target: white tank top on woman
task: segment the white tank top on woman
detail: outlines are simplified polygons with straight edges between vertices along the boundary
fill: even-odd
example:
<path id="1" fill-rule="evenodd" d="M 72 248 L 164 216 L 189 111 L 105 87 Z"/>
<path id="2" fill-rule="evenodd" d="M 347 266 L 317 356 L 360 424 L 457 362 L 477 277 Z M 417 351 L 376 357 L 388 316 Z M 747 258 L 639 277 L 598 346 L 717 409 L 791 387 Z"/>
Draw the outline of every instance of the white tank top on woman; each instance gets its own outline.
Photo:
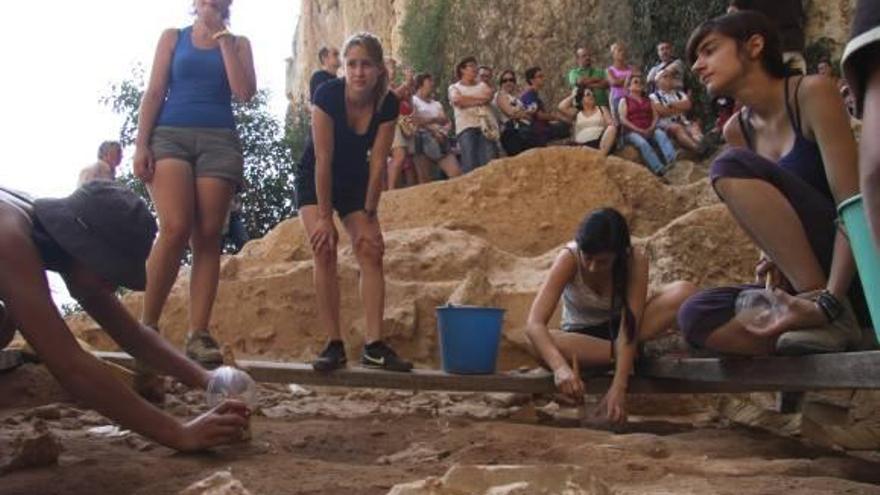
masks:
<path id="1" fill-rule="evenodd" d="M 565 287 L 562 294 L 562 315 L 561 324 L 562 330 L 572 330 L 607 323 L 610 318 L 611 302 L 610 298 L 606 298 L 599 295 L 587 284 L 583 274 L 584 268 L 583 256 L 575 242 L 569 242 L 565 247 L 576 259 L 577 268 L 575 274 Z"/>
<path id="2" fill-rule="evenodd" d="M 601 108 L 597 106 L 592 114 L 586 116 L 582 111 L 578 111 L 576 118 L 574 129 L 575 142 L 579 144 L 584 144 L 599 139 L 607 126 Z"/>

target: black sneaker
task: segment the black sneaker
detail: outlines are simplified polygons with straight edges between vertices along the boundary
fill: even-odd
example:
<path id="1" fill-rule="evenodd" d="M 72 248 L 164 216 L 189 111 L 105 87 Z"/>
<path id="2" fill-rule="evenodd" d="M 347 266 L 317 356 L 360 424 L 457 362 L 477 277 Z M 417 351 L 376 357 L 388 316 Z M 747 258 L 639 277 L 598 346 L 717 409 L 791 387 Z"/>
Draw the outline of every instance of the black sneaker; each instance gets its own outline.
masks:
<path id="1" fill-rule="evenodd" d="M 400 372 L 409 372 L 413 367 L 412 363 L 401 359 L 392 348 L 380 340 L 366 345 L 361 360 L 361 364 L 366 367 L 381 369 Z"/>
<path id="2" fill-rule="evenodd" d="M 319 372 L 328 372 L 345 367 L 347 363 L 347 359 L 345 354 L 345 350 L 343 342 L 339 340 L 334 340 L 329 342 L 324 349 L 312 363 L 313 369 Z"/>

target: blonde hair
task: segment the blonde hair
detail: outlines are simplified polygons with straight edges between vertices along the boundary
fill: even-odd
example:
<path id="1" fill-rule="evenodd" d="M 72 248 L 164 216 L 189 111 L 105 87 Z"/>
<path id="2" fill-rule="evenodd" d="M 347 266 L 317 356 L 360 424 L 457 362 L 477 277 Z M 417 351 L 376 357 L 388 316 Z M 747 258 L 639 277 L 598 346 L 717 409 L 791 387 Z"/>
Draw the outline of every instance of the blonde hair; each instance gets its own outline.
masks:
<path id="1" fill-rule="evenodd" d="M 369 58 L 376 66 L 380 70 L 379 78 L 373 92 L 373 99 L 375 103 L 375 108 L 380 108 L 389 91 L 390 84 L 389 77 L 385 64 L 385 59 L 381 43 L 377 37 L 371 33 L 367 32 L 360 32 L 352 35 L 344 42 L 342 52 L 343 58 L 347 57 L 349 50 L 355 46 L 359 46 L 365 50 Z"/>

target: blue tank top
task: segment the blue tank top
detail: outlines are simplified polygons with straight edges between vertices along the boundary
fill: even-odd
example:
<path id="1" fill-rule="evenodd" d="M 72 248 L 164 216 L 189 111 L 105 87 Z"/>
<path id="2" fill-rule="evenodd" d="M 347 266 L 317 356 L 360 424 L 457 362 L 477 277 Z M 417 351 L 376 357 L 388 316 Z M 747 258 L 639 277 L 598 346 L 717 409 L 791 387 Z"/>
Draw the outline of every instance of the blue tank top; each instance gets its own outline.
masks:
<path id="1" fill-rule="evenodd" d="M 231 103 L 231 91 L 221 53 L 219 48 L 201 49 L 192 44 L 192 26 L 179 30 L 171 65 L 167 95 L 156 124 L 158 126 L 222 128 L 234 129 L 235 125 Z"/>
<path id="2" fill-rule="evenodd" d="M 780 158 L 776 163 L 782 168 L 796 175 L 813 187 L 834 203 L 834 199 L 827 179 L 820 149 L 817 143 L 806 138 L 803 134 L 800 118 L 798 96 L 803 77 L 801 77 L 795 86 L 793 110 L 789 100 L 789 86 L 787 77 L 784 84 L 786 111 L 795 134 L 795 141 L 790 151 Z M 751 125 L 749 115 L 745 115 L 749 109 L 744 109 L 739 115 L 741 129 L 746 141 L 748 148 L 754 151 L 753 138 L 754 131 Z"/>

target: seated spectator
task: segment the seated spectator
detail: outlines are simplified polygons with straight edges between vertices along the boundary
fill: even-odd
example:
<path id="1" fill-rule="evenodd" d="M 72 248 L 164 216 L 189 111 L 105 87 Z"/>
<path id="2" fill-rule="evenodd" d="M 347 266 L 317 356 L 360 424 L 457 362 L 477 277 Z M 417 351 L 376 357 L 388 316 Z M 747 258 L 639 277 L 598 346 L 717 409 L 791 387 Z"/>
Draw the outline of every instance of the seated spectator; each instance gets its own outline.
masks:
<path id="1" fill-rule="evenodd" d="M 634 73 L 634 67 L 628 63 L 626 46 L 622 42 L 618 42 L 611 45 L 612 65 L 607 68 L 607 77 L 610 89 L 611 110 L 615 120 L 619 122 L 618 110 L 620 101 L 627 93 L 626 84 L 627 78 Z"/>
<path id="2" fill-rule="evenodd" d="M 95 180 L 115 180 L 115 171 L 121 162 L 122 156 L 122 151 L 121 144 L 117 141 L 103 141 L 99 147 L 98 152 L 98 160 L 97 162 L 82 169 L 79 175 L 77 186 L 81 186 L 87 182 Z"/>
<path id="3" fill-rule="evenodd" d="M 617 137 L 617 129 L 609 110 L 597 104 L 591 89 L 579 85 L 575 90 L 572 95 L 561 102 L 559 106 L 560 111 L 565 112 L 568 107 L 576 109 L 572 134 L 574 143 L 599 150 L 606 157 L 611 151 Z"/>
<path id="4" fill-rule="evenodd" d="M 391 150 L 391 156 L 388 167 L 387 189 L 398 189 L 401 176 L 403 174 L 406 185 L 415 185 L 417 181 L 412 159 L 415 151 L 415 132 L 416 128 L 413 118 L 412 90 L 410 85 L 405 82 L 392 90 L 399 100 L 399 116 L 395 126 L 394 137 Z"/>
<path id="5" fill-rule="evenodd" d="M 324 46 L 318 52 L 319 61 L 321 68 L 313 73 L 309 83 L 310 103 L 314 104 L 314 97 L 317 90 L 322 84 L 337 77 L 337 73 L 340 67 L 339 51 L 335 48 Z"/>
<path id="6" fill-rule="evenodd" d="M 500 134 L 491 112 L 490 103 L 493 97 L 491 88 L 477 79 L 477 60 L 470 56 L 461 60 L 456 66 L 457 81 L 448 88 L 449 101 L 453 105 L 457 138 L 461 156 L 460 160 L 462 172 L 467 173 L 497 157 L 497 148 L 494 141 L 498 138 L 493 133 Z"/>
<path id="7" fill-rule="evenodd" d="M 451 178 L 461 175 L 461 170 L 456 156 L 451 152 L 448 137 L 451 130 L 451 123 L 445 113 L 442 104 L 434 98 L 435 85 L 432 76 L 428 74 L 420 74 L 415 78 L 416 92 L 412 99 L 414 111 L 413 116 L 414 123 L 418 126 L 415 136 L 415 152 L 414 159 L 416 176 L 419 184 L 429 182 L 431 178 L 431 165 L 436 163 L 446 176 Z"/>
<path id="8" fill-rule="evenodd" d="M 544 146 L 550 141 L 565 138 L 570 135 L 570 126 L 558 113 L 548 112 L 539 92 L 544 87 L 545 79 L 541 67 L 531 67 L 524 72 L 528 89 L 519 97 L 529 114 L 536 145 Z"/>
<path id="9" fill-rule="evenodd" d="M 835 73 L 831 61 L 827 57 L 823 57 L 817 64 L 817 74 L 828 78 L 836 85 L 838 85 L 839 79 Z"/>
<path id="10" fill-rule="evenodd" d="M 569 71 L 567 77 L 567 82 L 572 89 L 581 86 L 591 90 L 597 106 L 609 107 L 608 92 L 609 85 L 606 71 L 592 65 L 592 53 L 587 47 L 579 47 L 576 51 L 577 66 Z"/>
<path id="11" fill-rule="evenodd" d="M 619 111 L 621 126 L 624 130 L 624 141 L 636 147 L 650 170 L 658 176 L 662 177 L 673 164 L 676 155 L 675 148 L 665 132 L 657 126 L 658 116 L 653 110 L 650 98 L 644 96 L 642 76 L 638 74 L 633 74 L 628 78 L 626 86 L 629 92 L 620 102 Z M 654 146 L 660 151 L 660 157 L 656 154 Z"/>
<path id="12" fill-rule="evenodd" d="M 501 126 L 501 144 L 507 156 L 514 156 L 525 150 L 535 146 L 534 137 L 532 131 L 530 115 L 525 106 L 517 95 L 517 79 L 513 70 L 504 70 L 499 79 L 499 89 L 494 98 L 494 106 L 498 109 L 499 119 Z"/>
<path id="13" fill-rule="evenodd" d="M 681 147 L 694 152 L 703 152 L 701 144 L 702 136 L 697 125 L 696 127 L 687 119 L 686 114 L 692 107 L 691 101 L 683 91 L 674 89 L 674 79 L 672 75 L 675 71 L 669 68 L 660 71 L 656 78 L 657 84 L 657 90 L 650 96 L 654 111 L 659 117 L 657 126 L 674 139 Z"/>
<path id="14" fill-rule="evenodd" d="M 493 68 L 485 65 L 480 65 L 478 69 L 478 80 L 484 83 L 490 87 L 493 91 L 495 90 L 494 81 L 494 72 Z"/>

